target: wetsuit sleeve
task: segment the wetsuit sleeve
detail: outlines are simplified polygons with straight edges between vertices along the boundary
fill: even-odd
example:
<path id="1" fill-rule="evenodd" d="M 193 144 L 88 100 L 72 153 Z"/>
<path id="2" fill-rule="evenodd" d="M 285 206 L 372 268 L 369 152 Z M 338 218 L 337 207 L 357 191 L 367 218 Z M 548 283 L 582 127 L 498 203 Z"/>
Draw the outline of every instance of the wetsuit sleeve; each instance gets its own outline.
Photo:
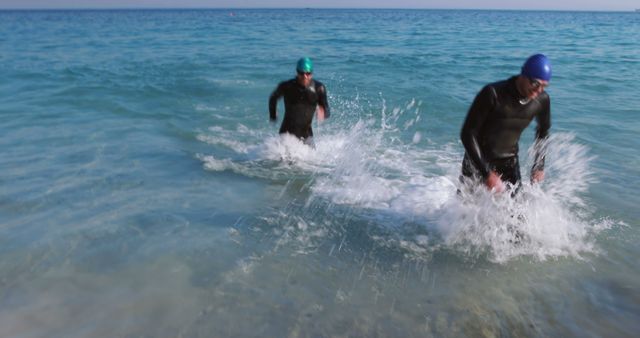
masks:
<path id="1" fill-rule="evenodd" d="M 269 116 L 270 120 L 275 121 L 277 117 L 276 111 L 277 109 L 277 103 L 278 99 L 284 95 L 284 83 L 280 83 L 270 96 L 269 101 Z"/>
<path id="2" fill-rule="evenodd" d="M 319 100 L 318 104 L 324 108 L 325 114 L 325 118 L 329 118 L 330 116 L 330 108 L 328 103 L 327 96 L 326 87 L 322 84 L 320 84 L 316 89 L 319 95 Z"/>
<path id="3" fill-rule="evenodd" d="M 493 111 L 496 104 L 496 93 L 492 86 L 485 86 L 476 96 L 469 110 L 461 131 L 461 139 L 468 157 L 484 178 L 487 177 L 491 168 L 480 147 L 480 133 L 487 119 L 490 112 Z"/>
<path id="4" fill-rule="evenodd" d="M 550 108 L 550 100 L 547 95 L 547 99 L 543 101 L 540 113 L 536 115 L 537 124 L 535 146 L 535 151 L 534 164 L 531 172 L 544 170 L 546 150 L 548 136 L 551 125 Z"/>

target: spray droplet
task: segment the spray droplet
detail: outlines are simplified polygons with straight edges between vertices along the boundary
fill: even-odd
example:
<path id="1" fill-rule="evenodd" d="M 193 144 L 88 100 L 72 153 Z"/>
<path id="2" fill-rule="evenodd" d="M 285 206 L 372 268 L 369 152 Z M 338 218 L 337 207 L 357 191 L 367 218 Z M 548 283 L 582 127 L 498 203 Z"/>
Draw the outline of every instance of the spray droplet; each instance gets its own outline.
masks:
<path id="1" fill-rule="evenodd" d="M 419 143 L 421 139 L 421 135 L 420 132 L 416 132 L 413 137 L 412 143 L 413 142 L 415 144 Z"/>

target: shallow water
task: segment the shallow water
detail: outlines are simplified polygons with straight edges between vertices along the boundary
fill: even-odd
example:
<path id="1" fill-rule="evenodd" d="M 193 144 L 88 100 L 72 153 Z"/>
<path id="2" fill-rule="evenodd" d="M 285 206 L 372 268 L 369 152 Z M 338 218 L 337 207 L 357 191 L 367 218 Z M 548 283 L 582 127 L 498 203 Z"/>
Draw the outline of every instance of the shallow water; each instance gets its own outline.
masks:
<path id="1" fill-rule="evenodd" d="M 365 10 L 239 10 L 164 11 L 82 11 L 0 12 L 0 170 L 0 336 L 20 337 L 209 336 L 301 337 L 318 336 L 634 336 L 640 328 L 637 172 L 639 161 L 637 132 L 640 18 L 632 13 Z M 554 78 L 548 91 L 552 99 L 552 128 L 544 184 L 524 186 L 515 200 L 472 189 L 456 195 L 463 148 L 457 137 L 468 106 L 483 84 L 516 74 L 526 55 L 547 52 L 554 64 Z M 277 83 L 292 76 L 296 58 L 307 54 L 315 60 L 315 76 L 327 86 L 333 116 L 322 124 L 314 123 L 316 150 L 277 135 L 277 125 L 268 124 L 267 98 Z M 522 137 L 521 160 L 524 177 L 531 166 L 532 125 Z"/>

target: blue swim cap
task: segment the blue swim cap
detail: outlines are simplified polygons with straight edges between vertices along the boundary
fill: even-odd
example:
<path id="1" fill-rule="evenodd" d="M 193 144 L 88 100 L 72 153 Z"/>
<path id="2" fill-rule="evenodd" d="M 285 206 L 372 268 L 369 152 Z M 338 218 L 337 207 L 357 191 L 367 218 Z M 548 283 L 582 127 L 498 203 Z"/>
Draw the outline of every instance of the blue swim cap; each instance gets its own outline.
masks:
<path id="1" fill-rule="evenodd" d="M 313 72 L 313 64 L 310 58 L 306 57 L 304 57 L 298 60 L 296 70 L 299 72 L 309 72 L 309 73 Z"/>
<path id="2" fill-rule="evenodd" d="M 531 78 L 547 81 L 551 80 L 551 64 L 549 60 L 545 55 L 541 54 L 536 54 L 529 57 L 523 65 L 521 71 L 521 75 Z"/>

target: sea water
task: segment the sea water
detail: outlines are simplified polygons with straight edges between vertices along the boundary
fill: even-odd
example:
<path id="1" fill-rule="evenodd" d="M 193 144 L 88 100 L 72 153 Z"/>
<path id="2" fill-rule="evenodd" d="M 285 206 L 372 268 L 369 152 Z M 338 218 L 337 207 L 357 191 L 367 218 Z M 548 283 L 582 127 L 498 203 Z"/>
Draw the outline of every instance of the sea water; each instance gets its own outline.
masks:
<path id="1" fill-rule="evenodd" d="M 303 10 L 0 11 L 0 337 L 257 337 L 602 336 L 631 337 L 640 332 L 640 200 L 638 193 L 640 86 L 640 16 L 634 13 L 408 10 Z M 456 194 L 463 150 L 458 134 L 470 103 L 484 84 L 516 75 L 527 56 L 542 51 L 553 63 L 553 78 L 547 90 L 552 101 L 552 125 L 543 184 L 528 184 L 535 121 L 523 135 L 519 147 L 525 185 L 514 199 L 472 188 Z M 268 97 L 278 82 L 294 77 L 297 58 L 309 55 L 315 62 L 314 77 L 327 86 L 332 116 L 321 124 L 314 121 L 315 151 L 290 137 L 279 137 L 277 125 L 268 122 Z"/>

